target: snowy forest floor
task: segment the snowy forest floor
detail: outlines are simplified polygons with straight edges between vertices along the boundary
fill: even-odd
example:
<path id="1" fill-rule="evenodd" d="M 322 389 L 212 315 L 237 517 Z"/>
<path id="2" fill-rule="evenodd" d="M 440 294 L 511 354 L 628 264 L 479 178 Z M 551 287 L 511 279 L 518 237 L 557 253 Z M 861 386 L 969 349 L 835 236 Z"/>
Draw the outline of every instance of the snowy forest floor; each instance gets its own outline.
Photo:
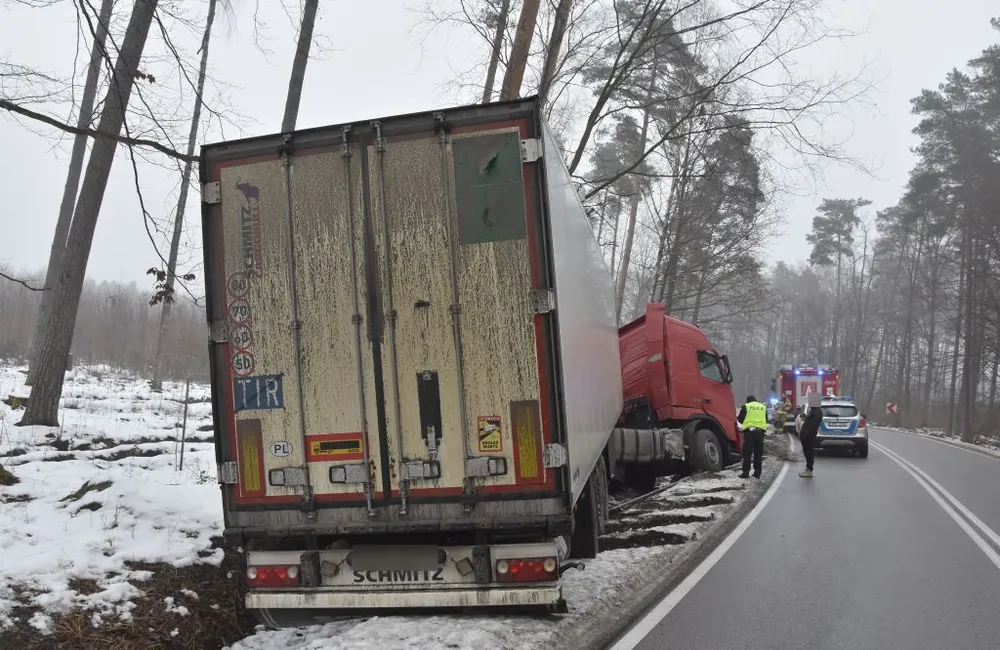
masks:
<path id="1" fill-rule="evenodd" d="M 208 386 L 192 384 L 188 405 L 187 443 L 180 469 L 180 437 L 185 385 L 169 382 L 161 393 L 151 391 L 145 381 L 102 367 L 80 367 L 67 374 L 58 428 L 15 426 L 23 413 L 0 401 L 0 575 L 0 647 L 126 650 L 156 648 L 256 650 L 369 649 L 546 648 L 582 620 L 611 616 L 638 584 L 662 577 L 674 559 L 752 493 L 731 469 L 715 475 L 695 475 L 660 495 L 613 513 L 598 557 L 562 577 L 570 614 L 558 616 L 404 616 L 360 618 L 293 630 L 265 631 L 243 610 L 238 553 L 225 553 L 221 545 L 222 515 L 216 476 Z M 0 400 L 27 396 L 23 368 L 0 364 Z M 767 461 L 772 468 L 781 461 L 781 442 Z M 635 495 L 619 494 L 613 504 Z"/>

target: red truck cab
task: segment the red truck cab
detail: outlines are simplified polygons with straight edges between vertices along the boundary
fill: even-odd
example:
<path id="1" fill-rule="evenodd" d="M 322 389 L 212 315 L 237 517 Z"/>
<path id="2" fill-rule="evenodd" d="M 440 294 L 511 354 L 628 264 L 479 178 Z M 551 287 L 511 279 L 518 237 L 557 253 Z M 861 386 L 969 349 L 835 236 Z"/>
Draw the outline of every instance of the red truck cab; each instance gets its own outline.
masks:
<path id="1" fill-rule="evenodd" d="M 683 437 L 684 464 L 714 471 L 721 470 L 730 454 L 741 452 L 742 440 L 736 425 L 735 401 L 731 386 L 732 374 L 728 357 L 715 351 L 704 332 L 695 326 L 667 315 L 664 304 L 648 303 L 645 315 L 619 328 L 619 339 L 625 407 L 619 425 L 624 429 L 679 429 Z M 668 468 L 660 468 L 660 473 L 667 473 Z"/>

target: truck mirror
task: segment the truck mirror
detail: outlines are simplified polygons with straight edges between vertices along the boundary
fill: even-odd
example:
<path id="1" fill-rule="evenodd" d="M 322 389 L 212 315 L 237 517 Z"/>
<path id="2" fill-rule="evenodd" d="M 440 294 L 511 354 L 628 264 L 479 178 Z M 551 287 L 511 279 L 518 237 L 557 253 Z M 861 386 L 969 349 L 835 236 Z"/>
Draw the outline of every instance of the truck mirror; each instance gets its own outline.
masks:
<path id="1" fill-rule="evenodd" d="M 724 354 L 720 358 L 723 364 L 724 370 L 725 375 L 724 376 L 726 384 L 731 384 L 733 381 L 733 376 L 728 356 Z"/>

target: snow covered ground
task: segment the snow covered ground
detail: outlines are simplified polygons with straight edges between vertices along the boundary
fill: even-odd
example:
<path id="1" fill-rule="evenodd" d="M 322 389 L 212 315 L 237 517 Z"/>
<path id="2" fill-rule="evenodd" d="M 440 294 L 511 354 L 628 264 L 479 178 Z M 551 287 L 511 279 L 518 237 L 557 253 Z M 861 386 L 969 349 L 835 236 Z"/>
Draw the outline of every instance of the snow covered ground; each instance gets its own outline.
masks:
<path id="1" fill-rule="evenodd" d="M 80 368 L 68 374 L 58 428 L 14 426 L 24 413 L 0 402 L 0 465 L 12 472 L 19 482 L 0 490 L 0 644 L 29 638 L 52 639 L 65 639 L 70 615 L 90 629 L 74 632 L 78 647 L 97 647 L 85 634 L 106 627 L 132 639 L 126 647 L 219 647 L 193 641 L 192 628 L 227 626 L 231 650 L 357 650 L 498 648 L 523 649 L 547 647 L 580 620 L 610 616 L 638 581 L 648 580 L 651 571 L 661 574 L 681 549 L 733 510 L 746 494 L 732 470 L 717 476 L 694 476 L 649 500 L 617 509 L 609 523 L 599 557 L 564 575 L 564 591 L 571 613 L 561 616 L 399 616 L 349 620 L 293 630 L 266 631 L 246 622 L 233 581 L 228 581 L 219 539 L 222 517 L 211 436 L 211 412 L 207 386 L 191 385 L 183 471 L 178 468 L 184 385 L 170 382 L 162 393 L 152 392 L 144 381 L 101 367 Z M 0 399 L 27 395 L 23 368 L 0 364 Z"/>
<path id="2" fill-rule="evenodd" d="M 983 436 L 975 443 L 969 443 L 962 441 L 961 437 L 957 435 L 950 435 L 943 431 L 938 429 L 921 428 L 919 429 L 907 429 L 895 427 L 883 427 L 881 426 L 876 428 L 897 432 L 913 434 L 938 439 L 959 446 L 985 451 L 993 454 L 1000 455 L 1000 439 L 992 437 Z"/>
<path id="3" fill-rule="evenodd" d="M 126 619 L 150 571 L 130 568 L 133 563 L 168 563 L 174 566 L 222 562 L 222 553 L 211 541 L 222 527 L 211 435 L 211 409 L 204 386 L 192 387 L 188 416 L 188 434 L 183 471 L 178 470 L 180 444 L 170 439 L 179 437 L 185 386 L 170 382 L 162 393 L 153 393 L 145 382 L 100 367 L 76 369 L 69 374 L 60 410 L 60 428 L 14 426 L 24 413 L 0 402 L 0 462 L 19 482 L 0 491 L 0 620 L 0 627 L 11 626 L 15 606 L 36 610 L 31 623 L 43 632 L 49 628 L 52 615 L 82 608 L 99 616 L 115 615 Z M 23 369 L 0 365 L 0 399 L 26 395 Z"/>

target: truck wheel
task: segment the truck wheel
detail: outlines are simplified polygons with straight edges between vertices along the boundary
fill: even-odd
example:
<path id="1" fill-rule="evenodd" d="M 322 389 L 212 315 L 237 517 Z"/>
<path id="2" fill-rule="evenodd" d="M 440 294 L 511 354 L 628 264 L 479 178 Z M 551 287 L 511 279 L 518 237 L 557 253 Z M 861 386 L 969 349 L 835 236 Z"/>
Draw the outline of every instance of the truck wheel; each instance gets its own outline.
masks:
<path id="1" fill-rule="evenodd" d="M 694 465 L 697 469 L 714 472 L 718 472 L 723 469 L 725 460 L 721 443 L 715 433 L 707 429 L 698 429 L 694 435 L 691 449 Z"/>
<path id="2" fill-rule="evenodd" d="M 570 544 L 570 557 L 576 559 L 588 559 L 597 557 L 600 536 L 607 518 L 608 506 L 608 484 L 606 466 L 602 456 L 598 461 L 577 503 L 574 528 Z"/>

